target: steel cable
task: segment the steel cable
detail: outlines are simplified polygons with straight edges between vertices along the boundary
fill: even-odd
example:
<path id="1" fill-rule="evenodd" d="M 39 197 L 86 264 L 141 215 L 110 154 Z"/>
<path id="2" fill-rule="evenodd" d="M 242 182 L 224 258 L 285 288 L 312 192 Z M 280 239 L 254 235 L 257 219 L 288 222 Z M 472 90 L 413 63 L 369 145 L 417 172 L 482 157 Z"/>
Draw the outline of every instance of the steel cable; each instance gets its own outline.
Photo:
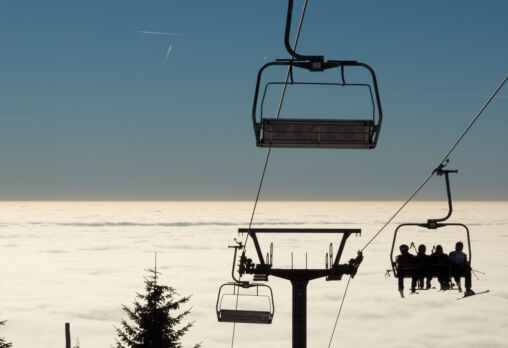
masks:
<path id="1" fill-rule="evenodd" d="M 249 230 L 251 228 L 256 210 L 267 167 L 271 152 L 272 147 L 270 146 L 268 149 L 264 164 L 262 173 L 256 196 L 255 202 L 249 223 Z M 296 50 L 300 35 L 303 22 L 308 4 L 308 0 L 305 0 L 299 22 L 296 36 L 293 50 Z M 287 72 L 283 89 L 281 97 L 279 104 L 276 118 L 278 119 L 280 115 L 288 84 L 289 78 L 291 74 L 291 65 L 290 65 Z M 236 328 L 236 323 L 233 323 L 233 328 L 231 344 L 231 348 L 235 347 L 234 346 L 234 340 Z M 244 252 L 248 241 L 249 233 L 247 233 L 243 247 Z M 238 305 L 238 300 L 239 292 L 238 292 L 236 300 L 236 309 Z"/>
<path id="2" fill-rule="evenodd" d="M 267 152 L 261 177 L 257 192 L 255 201 L 249 224 L 249 229 L 251 228 L 259 199 L 261 190 L 265 175 L 272 148 L 270 143 L 270 145 Z M 282 93 L 277 112 L 276 119 L 279 119 L 281 111 L 287 88 L 288 83 L 291 73 L 291 65 L 290 65 L 286 74 L 284 85 Z M 305 0 L 299 22 L 293 50 L 296 50 L 298 43 L 308 3 L 308 0 Z M 244 251 L 245 249 L 249 234 L 247 234 L 244 245 Z M 290 59 L 293 60 L 293 58 Z"/>
<path id="3" fill-rule="evenodd" d="M 328 347 L 329 348 L 330 348 L 333 338 L 340 316 L 343 306 L 347 293 L 349 286 L 351 278 L 351 276 L 349 276 L 344 293 L 342 297 L 341 303 L 339 309 L 335 322 L 329 342 Z"/>
<path id="4" fill-rule="evenodd" d="M 455 149 L 469 131 L 474 124 L 478 119 L 486 108 L 494 98 L 504 85 L 508 79 L 508 75 L 507 75 L 492 94 L 487 101 L 461 134 L 457 140 L 448 151 L 436 167 L 437 168 L 445 163 L 448 159 L 450 155 Z M 370 244 L 386 227 L 415 196 L 431 178 L 435 174 L 436 170 L 434 169 L 422 183 L 413 193 L 409 198 L 392 216 L 381 228 L 367 243 L 361 250 L 363 252 Z"/>

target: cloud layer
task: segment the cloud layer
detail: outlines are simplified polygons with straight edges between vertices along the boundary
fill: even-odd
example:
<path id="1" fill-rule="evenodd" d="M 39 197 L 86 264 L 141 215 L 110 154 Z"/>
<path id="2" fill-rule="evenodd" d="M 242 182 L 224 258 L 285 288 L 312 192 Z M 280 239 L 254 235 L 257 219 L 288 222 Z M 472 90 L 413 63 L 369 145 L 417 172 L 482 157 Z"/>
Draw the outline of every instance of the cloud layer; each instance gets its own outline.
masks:
<path id="1" fill-rule="evenodd" d="M 70 321 L 73 338 L 78 337 L 83 347 L 106 347 L 114 342 L 114 328 L 123 316 L 121 304 L 129 305 L 137 292 L 142 291 L 144 270 L 153 266 L 154 252 L 158 251 L 158 266 L 162 273 L 162 281 L 174 287 L 183 295 L 193 294 L 191 320 L 197 322 L 185 339 L 186 344 L 203 341 L 206 347 L 223 347 L 230 344 L 233 325 L 218 323 L 215 316 L 215 303 L 219 285 L 230 280 L 232 253 L 227 247 L 237 235 L 237 227 L 246 227 L 252 203 L 246 203 L 21 203 L 1 203 L 5 215 L 0 230 L 1 265 L 0 320 L 9 320 L 1 333 L 19 347 L 56 347 L 63 341 L 64 323 Z M 356 278 L 352 280 L 332 346 L 383 347 L 508 347 L 508 274 L 506 266 L 508 203 L 459 203 L 455 207 L 453 221 L 468 224 L 471 229 L 473 268 L 486 273 L 479 281 L 473 278 L 473 289 L 478 290 L 491 289 L 490 294 L 457 301 L 459 293 L 433 290 L 401 299 L 396 290 L 396 279 L 385 278 L 395 223 L 366 249 L 365 259 Z M 342 261 L 354 256 L 398 206 L 397 202 L 359 203 L 281 203 L 260 203 L 253 226 L 268 225 L 307 227 L 346 227 L 362 228 L 362 237 L 350 237 Z M 271 277 L 269 283 L 275 294 L 276 314 L 272 325 L 237 325 L 235 347 L 291 347 L 291 291 L 289 282 Z M 327 346 L 346 282 L 315 280 L 308 285 L 308 345 L 314 347 Z M 294 268 L 305 267 L 305 252 L 310 267 L 323 267 L 329 242 L 338 245 L 338 236 L 274 236 L 260 241 L 265 248 L 273 240 L 275 265 L 289 267 L 292 253 Z M 442 244 L 448 252 L 457 240 L 465 240 L 461 230 L 410 231 L 399 234 L 400 242 Z M 423 221 L 441 211 L 433 203 L 412 203 L 396 221 Z M 248 255 L 256 259 L 252 249 L 248 248 Z"/>

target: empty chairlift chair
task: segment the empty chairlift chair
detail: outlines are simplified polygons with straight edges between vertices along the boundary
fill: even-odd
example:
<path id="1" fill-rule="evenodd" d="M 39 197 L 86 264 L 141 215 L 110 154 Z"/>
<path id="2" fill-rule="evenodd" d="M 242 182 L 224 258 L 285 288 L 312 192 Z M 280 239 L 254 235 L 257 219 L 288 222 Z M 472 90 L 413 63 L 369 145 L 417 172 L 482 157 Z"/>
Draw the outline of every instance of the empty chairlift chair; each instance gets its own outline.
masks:
<path id="1" fill-rule="evenodd" d="M 350 149 L 372 149 L 376 147 L 382 121 L 382 111 L 376 77 L 373 69 L 366 64 L 355 61 L 339 60 L 325 60 L 323 56 L 315 55 L 303 55 L 296 53 L 289 42 L 291 27 L 293 6 L 294 0 L 288 0 L 288 6 L 284 42 L 286 48 L 292 59 L 278 59 L 263 66 L 258 73 L 252 112 L 252 118 L 257 146 L 262 147 L 293 148 L 327 148 Z M 317 117 L 313 118 L 279 118 L 279 114 L 274 118 L 265 118 L 262 114 L 264 97 L 259 101 L 262 76 L 266 68 L 275 66 L 288 67 L 290 81 L 283 84 L 294 85 L 293 76 L 294 70 L 301 69 L 312 72 L 320 72 L 330 69 L 339 69 L 341 78 L 337 83 L 304 82 L 299 84 L 339 86 L 346 88 L 353 86 L 365 86 L 369 88 L 371 97 L 369 101 L 372 105 L 372 117 L 368 119 L 326 119 Z M 370 76 L 370 83 L 346 83 L 344 73 L 346 67 L 355 67 L 366 70 Z"/>
<path id="2" fill-rule="evenodd" d="M 271 324 L 274 313 L 273 293 L 270 287 L 263 284 L 236 282 L 231 282 L 222 285 L 219 290 L 216 306 L 216 310 L 218 321 L 225 322 L 263 324 Z"/>
<path id="3" fill-rule="evenodd" d="M 252 113 L 252 117 L 257 146 L 262 147 L 291 148 L 327 148 L 350 149 L 371 149 L 376 147 L 382 121 L 382 112 L 375 73 L 368 65 L 354 61 L 332 61 L 320 62 L 316 66 L 316 62 L 303 62 L 288 60 L 279 60 L 264 65 L 259 72 L 257 82 Z M 372 115 L 367 119 L 352 119 L 306 118 L 284 117 L 268 118 L 263 116 L 263 108 L 268 87 L 274 84 L 285 84 L 285 82 L 266 82 L 262 98 L 260 90 L 263 71 L 269 66 L 290 66 L 291 72 L 294 67 L 314 71 L 318 65 L 321 71 L 328 69 L 340 69 L 342 79 L 335 83 L 311 82 L 296 82 L 292 80 L 286 84 L 290 86 L 297 85 L 318 85 L 333 88 L 346 88 L 361 87 L 367 89 L 370 96 L 365 102 L 371 105 Z M 371 83 L 347 83 L 344 78 L 344 70 L 345 66 L 359 67 L 368 71 L 371 78 Z"/>

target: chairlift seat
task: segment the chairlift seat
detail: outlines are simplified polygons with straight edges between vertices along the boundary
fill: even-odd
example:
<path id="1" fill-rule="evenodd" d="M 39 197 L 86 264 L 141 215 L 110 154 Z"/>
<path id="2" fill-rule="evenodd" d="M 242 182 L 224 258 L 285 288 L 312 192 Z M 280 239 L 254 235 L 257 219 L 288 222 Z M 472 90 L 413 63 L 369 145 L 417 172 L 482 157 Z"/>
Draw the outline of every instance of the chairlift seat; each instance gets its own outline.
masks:
<path id="1" fill-rule="evenodd" d="M 248 323 L 261 324 L 269 324 L 272 322 L 273 316 L 272 312 L 264 311 L 240 310 L 232 310 L 223 309 L 219 311 L 218 319 L 222 322 Z"/>
<path id="2" fill-rule="evenodd" d="M 373 120 L 348 120 L 326 119 L 285 119 L 263 118 L 260 125 L 261 134 L 260 139 L 257 145 L 261 147 L 292 148 L 320 148 L 353 149 L 369 149 L 374 148 L 376 144 L 373 141 L 375 128 Z"/>

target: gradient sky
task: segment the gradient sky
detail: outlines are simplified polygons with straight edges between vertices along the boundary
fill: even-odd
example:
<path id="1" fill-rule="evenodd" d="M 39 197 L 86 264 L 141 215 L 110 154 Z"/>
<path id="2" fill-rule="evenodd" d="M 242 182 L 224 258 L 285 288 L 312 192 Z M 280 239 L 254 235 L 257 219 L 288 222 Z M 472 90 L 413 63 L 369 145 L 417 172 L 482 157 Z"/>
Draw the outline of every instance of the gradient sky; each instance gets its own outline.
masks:
<path id="1" fill-rule="evenodd" d="M 287 0 L 234 1 L 230 0 L 126 1 L 73 1 L 7 0 L 0 2 L 0 41 L 2 45 L 0 72 L 0 200 L 254 200 L 266 151 L 255 147 L 250 114 L 256 72 L 268 58 L 287 58 L 282 41 Z M 434 167 L 508 72 L 508 1 L 364 1 L 310 0 L 300 43 L 300 52 L 325 55 L 331 59 L 354 59 L 370 64 L 377 72 L 385 120 L 376 150 L 273 150 L 261 199 L 280 200 L 404 200 Z M 460 173 L 451 180 L 457 200 L 508 200 L 508 155 L 508 85 L 501 92 L 451 157 L 453 166 Z M 443 199 L 443 183 L 435 178 L 419 198 L 424 199 Z M 138 31 L 174 32 L 183 36 L 147 35 Z M 296 0 L 295 14 L 299 15 L 303 0 Z M 169 45 L 173 50 L 164 62 Z"/>

